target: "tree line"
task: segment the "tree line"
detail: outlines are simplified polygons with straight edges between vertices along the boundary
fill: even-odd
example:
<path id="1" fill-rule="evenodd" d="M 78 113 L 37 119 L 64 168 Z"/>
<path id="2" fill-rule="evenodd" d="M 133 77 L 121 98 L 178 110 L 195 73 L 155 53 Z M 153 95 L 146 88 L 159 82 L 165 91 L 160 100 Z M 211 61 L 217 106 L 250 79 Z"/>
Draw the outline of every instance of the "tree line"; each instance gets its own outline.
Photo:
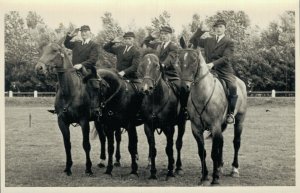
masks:
<path id="1" fill-rule="evenodd" d="M 216 19 L 222 18 L 227 21 L 227 34 L 235 43 L 235 53 L 231 60 L 236 74 L 240 78 L 246 83 L 249 91 L 269 91 L 273 89 L 283 91 L 295 91 L 295 12 L 287 11 L 280 15 L 278 21 L 272 21 L 266 29 L 262 29 L 257 26 L 250 25 L 250 20 L 248 15 L 243 11 L 219 11 L 209 17 L 203 18 L 198 14 L 193 15 L 190 22 L 182 26 L 182 30 L 174 35 L 173 40 L 178 43 L 179 38 L 183 36 L 187 41 L 197 29 L 203 23 L 211 27 Z M 43 46 L 51 42 L 59 39 L 66 35 L 66 33 L 73 30 L 78 27 L 72 23 L 66 24 L 60 23 L 54 30 L 47 26 L 40 15 L 32 11 L 28 12 L 26 18 L 22 18 L 17 11 L 12 11 L 5 14 L 5 90 L 16 89 L 20 91 L 55 91 L 56 74 L 52 71 L 48 76 L 38 77 L 34 71 L 34 67 L 38 60 L 42 51 Z M 97 62 L 97 67 L 113 68 L 116 61 L 115 57 L 102 49 L 103 44 L 115 37 L 123 35 L 124 31 L 117 21 L 113 17 L 111 13 L 107 12 L 99 19 L 99 25 L 102 25 L 102 29 L 98 33 L 93 35 L 93 40 L 99 44 L 99 59 Z M 151 19 L 148 26 L 141 27 L 137 27 L 134 22 L 128 25 L 127 30 L 132 31 L 136 34 L 137 45 L 140 46 L 144 38 L 152 32 L 159 29 L 163 25 L 169 25 L 172 18 L 168 12 L 164 11 L 159 15 Z M 71 55 L 71 51 L 67 52 Z"/>

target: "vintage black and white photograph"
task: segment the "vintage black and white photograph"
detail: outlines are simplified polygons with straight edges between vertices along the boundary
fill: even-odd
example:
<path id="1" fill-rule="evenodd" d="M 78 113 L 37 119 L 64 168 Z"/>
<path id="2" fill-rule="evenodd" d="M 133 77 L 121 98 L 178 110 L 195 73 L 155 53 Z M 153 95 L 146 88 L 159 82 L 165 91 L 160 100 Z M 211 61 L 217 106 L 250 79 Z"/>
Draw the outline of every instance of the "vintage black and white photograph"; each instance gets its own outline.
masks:
<path id="1" fill-rule="evenodd" d="M 297 192 L 296 163 L 297 142 L 296 129 L 296 63 L 299 58 L 299 4 L 297 0 L 248 1 L 169 0 L 141 1 L 129 0 L 77 0 L 27 1 L 1 1 L 2 57 L 1 114 L 1 192 L 70 192 L 92 191 L 97 192 L 167 192 L 180 191 L 229 192 L 256 191 L 273 192 Z"/>

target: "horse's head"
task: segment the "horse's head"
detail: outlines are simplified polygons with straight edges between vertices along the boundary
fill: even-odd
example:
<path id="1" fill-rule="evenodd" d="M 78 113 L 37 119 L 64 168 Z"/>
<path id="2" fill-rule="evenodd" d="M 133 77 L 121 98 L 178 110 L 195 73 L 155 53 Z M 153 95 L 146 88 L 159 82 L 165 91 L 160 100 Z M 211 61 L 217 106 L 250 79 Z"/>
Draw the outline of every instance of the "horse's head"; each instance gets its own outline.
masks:
<path id="1" fill-rule="evenodd" d="M 160 80 L 162 75 L 161 68 L 159 61 L 159 59 L 157 55 L 151 53 L 144 55 L 144 57 L 142 59 L 138 68 L 138 73 L 140 77 L 141 75 L 142 81 L 142 91 L 146 93 L 144 94 L 149 94 L 153 91 L 157 84 Z"/>
<path id="2" fill-rule="evenodd" d="M 65 56 L 65 53 L 63 49 L 59 44 L 55 43 L 50 43 L 45 46 L 44 46 L 42 50 L 42 54 L 38 62 L 35 67 L 35 69 L 37 74 L 47 74 L 49 67 L 53 67 L 57 68 L 61 67 L 62 68 L 64 63 L 63 60 Z"/>
<path id="3" fill-rule="evenodd" d="M 198 58 L 198 53 L 196 50 L 190 49 L 182 49 L 184 50 L 180 50 L 178 56 L 178 62 L 181 72 L 181 80 L 183 80 L 186 84 L 189 88 L 194 79 L 198 70 L 199 59 Z"/>

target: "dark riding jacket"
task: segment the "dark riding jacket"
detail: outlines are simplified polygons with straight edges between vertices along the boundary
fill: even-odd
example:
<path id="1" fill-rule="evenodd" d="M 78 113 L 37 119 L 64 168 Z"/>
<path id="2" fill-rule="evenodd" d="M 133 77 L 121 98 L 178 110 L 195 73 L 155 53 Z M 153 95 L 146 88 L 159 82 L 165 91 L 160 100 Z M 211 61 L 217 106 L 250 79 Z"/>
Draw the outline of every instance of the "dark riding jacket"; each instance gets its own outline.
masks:
<path id="1" fill-rule="evenodd" d="M 179 79 L 179 75 L 177 70 L 175 69 L 174 64 L 173 64 L 176 59 L 177 55 L 177 50 L 178 48 L 176 44 L 172 42 L 171 42 L 164 48 L 161 42 L 156 42 L 152 41 L 155 39 L 151 36 L 147 36 L 149 37 L 146 37 L 143 43 L 144 44 L 148 47 L 154 49 L 158 52 L 158 56 L 160 61 L 160 63 L 165 65 L 165 75 L 170 79 Z"/>
<path id="2" fill-rule="evenodd" d="M 190 41 L 194 46 L 199 46 L 203 48 L 204 48 L 206 63 L 210 63 L 212 62 L 214 64 L 213 69 L 214 69 L 218 72 L 223 73 L 228 73 L 233 74 L 234 72 L 231 64 L 228 60 L 232 57 L 234 50 L 234 44 L 232 40 L 225 36 L 218 43 L 217 41 L 215 35 L 214 37 L 210 37 L 205 39 L 197 38 L 191 38 Z"/>
<path id="3" fill-rule="evenodd" d="M 81 64 L 88 69 L 89 69 L 96 66 L 96 62 L 98 59 L 98 45 L 94 42 L 91 39 L 88 44 L 83 44 L 83 42 L 81 41 L 77 41 L 71 42 L 72 36 L 67 35 L 65 40 L 64 43 L 65 47 L 72 50 L 72 61 L 73 65 L 77 64 Z"/>
<path id="4" fill-rule="evenodd" d="M 115 46 L 114 47 L 115 43 L 111 42 L 109 42 L 103 46 L 104 50 L 117 56 L 117 63 L 116 68 L 118 72 L 122 71 L 126 72 L 125 73 L 124 77 L 128 79 L 136 79 L 138 78 L 137 74 L 137 70 L 140 60 L 140 53 L 136 46 L 132 46 L 129 50 L 129 51 L 124 52 L 126 47 L 125 45 Z"/>

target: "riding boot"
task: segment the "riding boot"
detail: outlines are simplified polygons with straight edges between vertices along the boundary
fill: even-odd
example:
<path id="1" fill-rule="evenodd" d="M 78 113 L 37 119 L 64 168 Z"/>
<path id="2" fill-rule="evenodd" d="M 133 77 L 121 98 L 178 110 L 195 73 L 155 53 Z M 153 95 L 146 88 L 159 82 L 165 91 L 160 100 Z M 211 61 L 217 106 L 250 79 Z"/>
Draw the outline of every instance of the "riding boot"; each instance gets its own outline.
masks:
<path id="1" fill-rule="evenodd" d="M 235 109 L 238 97 L 238 95 L 230 95 L 229 98 L 229 109 L 226 119 L 226 123 L 229 124 L 233 124 L 235 123 L 235 119 L 234 114 Z"/>

